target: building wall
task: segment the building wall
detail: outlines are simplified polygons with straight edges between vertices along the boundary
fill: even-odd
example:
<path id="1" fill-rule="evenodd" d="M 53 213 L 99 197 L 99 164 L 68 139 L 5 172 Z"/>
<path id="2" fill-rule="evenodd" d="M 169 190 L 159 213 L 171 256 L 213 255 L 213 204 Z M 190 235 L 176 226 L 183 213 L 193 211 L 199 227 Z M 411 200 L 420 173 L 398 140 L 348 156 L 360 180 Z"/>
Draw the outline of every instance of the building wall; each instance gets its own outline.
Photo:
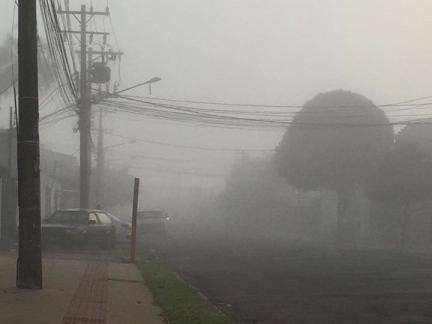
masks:
<path id="1" fill-rule="evenodd" d="M 76 159 L 74 156 L 62 154 L 48 149 L 41 148 L 40 153 L 41 207 L 41 217 L 46 218 L 57 209 L 62 207 L 62 203 L 68 207 L 77 207 L 69 205 L 76 203 L 76 198 L 77 194 L 73 189 L 73 183 L 75 174 L 77 174 L 78 167 Z M 10 172 L 11 177 L 8 183 L 8 191 L 3 185 L 0 196 L 3 208 L 0 208 L 0 224 L 8 223 L 10 227 L 9 232 L 16 230 L 17 208 L 17 185 L 16 180 L 17 176 L 16 155 L 16 132 L 12 131 L 12 139 L 11 152 L 9 152 L 9 130 L 0 130 L 0 177 L 5 185 L 9 173 L 8 168 L 9 158 L 12 157 L 12 168 Z M 7 210 L 3 207 L 8 206 Z M 9 203 L 5 204 L 6 200 Z"/>

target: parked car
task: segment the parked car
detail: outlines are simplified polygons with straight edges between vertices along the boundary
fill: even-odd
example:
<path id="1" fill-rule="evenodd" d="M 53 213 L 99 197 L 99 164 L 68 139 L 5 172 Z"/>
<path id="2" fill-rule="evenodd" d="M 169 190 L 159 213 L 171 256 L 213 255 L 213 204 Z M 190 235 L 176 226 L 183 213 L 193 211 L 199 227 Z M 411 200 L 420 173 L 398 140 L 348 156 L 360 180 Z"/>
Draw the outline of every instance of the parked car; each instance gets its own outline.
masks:
<path id="1" fill-rule="evenodd" d="M 53 215 L 43 221 L 42 226 L 42 241 L 44 245 L 49 244 L 56 244 L 63 247 L 84 246 L 82 245 L 94 244 L 106 248 L 114 248 L 116 241 L 116 229 L 110 217 L 105 212 L 98 210 L 76 209 L 57 210 Z"/>
<path id="2" fill-rule="evenodd" d="M 137 223 L 138 229 L 140 234 L 148 234 L 157 235 L 162 237 L 166 237 L 166 224 L 169 219 L 168 215 L 165 211 L 161 210 L 139 210 L 137 216 Z"/>
<path id="3" fill-rule="evenodd" d="M 120 243 L 125 243 L 130 241 L 132 228 L 131 224 L 120 219 L 120 218 L 109 213 L 107 213 L 116 229 L 116 234 L 117 242 Z"/>

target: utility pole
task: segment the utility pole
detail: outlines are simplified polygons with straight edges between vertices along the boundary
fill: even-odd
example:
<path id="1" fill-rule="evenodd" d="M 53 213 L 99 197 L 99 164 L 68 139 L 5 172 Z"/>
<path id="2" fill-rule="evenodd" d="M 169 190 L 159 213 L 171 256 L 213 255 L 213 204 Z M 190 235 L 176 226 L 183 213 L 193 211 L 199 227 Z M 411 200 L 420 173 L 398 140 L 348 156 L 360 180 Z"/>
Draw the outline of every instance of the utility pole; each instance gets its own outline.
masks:
<path id="1" fill-rule="evenodd" d="M 16 232 L 16 199 L 15 201 L 16 193 L 16 184 L 14 176 L 13 155 L 13 140 L 16 135 L 13 123 L 14 115 L 13 107 L 10 107 L 9 116 L 8 146 L 8 165 L 7 188 L 7 195 L 6 204 L 5 208 L 7 213 L 6 230 L 5 236 L 8 242 L 13 242 Z"/>
<path id="2" fill-rule="evenodd" d="M 38 92 L 37 32 L 36 0 L 18 0 L 18 68 L 19 90 L 19 124 L 17 143 L 18 191 L 19 221 L 19 236 L 16 283 L 18 288 L 31 289 L 42 289 L 41 229 L 40 189 L 39 150 L 39 127 Z"/>
<path id="3" fill-rule="evenodd" d="M 101 107 L 99 110 L 99 122 L 98 131 L 97 154 L 97 161 L 95 193 L 96 204 L 101 206 L 101 196 L 102 180 L 104 176 L 105 159 L 104 152 L 104 145 L 103 122 L 103 112 Z"/>
<path id="4" fill-rule="evenodd" d="M 12 154 L 13 132 L 13 109 L 14 108 L 10 107 L 9 120 L 9 127 L 7 135 L 7 155 L 8 159 L 7 164 L 7 176 L 2 179 L 2 188 L 3 196 L 1 209 L 1 226 L 0 224 L 1 232 L 1 242 L 7 246 L 11 243 L 12 235 L 14 228 L 12 228 L 12 217 L 16 216 L 11 213 L 11 203 L 12 179 L 12 161 L 13 157 Z"/>
<path id="5" fill-rule="evenodd" d="M 13 160 L 12 153 L 12 144 L 14 135 L 13 134 L 13 115 L 14 115 L 13 111 L 13 107 L 10 107 L 9 116 L 9 123 L 8 142 L 8 153 L 9 157 L 8 162 L 8 177 L 11 178 L 12 176 L 12 163 L 13 165 L 12 158 Z"/>
<path id="6" fill-rule="evenodd" d="M 80 36 L 80 99 L 79 120 L 80 140 L 80 208 L 90 208 L 90 192 L 91 160 L 91 147 L 90 143 L 91 137 L 91 91 L 87 68 L 88 67 L 87 56 L 88 53 L 91 64 L 91 53 L 87 51 L 87 35 L 102 35 L 106 38 L 109 33 L 104 32 L 90 31 L 87 30 L 87 24 L 94 16 L 99 15 L 108 16 L 109 12 L 108 7 L 105 12 L 98 12 L 91 10 L 87 12 L 86 5 L 81 5 L 81 11 L 65 10 L 57 10 L 59 14 L 73 15 L 75 17 L 79 17 L 80 31 L 71 30 L 61 31 L 62 33 L 79 34 Z"/>

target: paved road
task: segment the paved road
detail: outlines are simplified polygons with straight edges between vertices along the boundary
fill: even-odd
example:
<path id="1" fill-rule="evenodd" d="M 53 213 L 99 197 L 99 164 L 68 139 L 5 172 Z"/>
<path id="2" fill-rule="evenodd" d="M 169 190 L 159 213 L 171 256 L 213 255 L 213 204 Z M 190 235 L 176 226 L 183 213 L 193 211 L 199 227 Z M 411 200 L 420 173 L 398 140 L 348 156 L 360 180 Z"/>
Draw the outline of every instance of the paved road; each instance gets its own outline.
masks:
<path id="1" fill-rule="evenodd" d="M 405 256 L 384 252 L 351 252 L 339 253 L 330 249 L 318 248 L 261 247 L 257 246 L 241 247 L 228 244 L 220 244 L 182 240 L 170 243 L 164 253 L 171 264 L 190 282 L 197 287 L 213 301 L 235 316 L 240 323 L 326 323 L 339 324 L 359 323 L 376 324 L 397 324 L 432 323 L 432 258 Z"/>

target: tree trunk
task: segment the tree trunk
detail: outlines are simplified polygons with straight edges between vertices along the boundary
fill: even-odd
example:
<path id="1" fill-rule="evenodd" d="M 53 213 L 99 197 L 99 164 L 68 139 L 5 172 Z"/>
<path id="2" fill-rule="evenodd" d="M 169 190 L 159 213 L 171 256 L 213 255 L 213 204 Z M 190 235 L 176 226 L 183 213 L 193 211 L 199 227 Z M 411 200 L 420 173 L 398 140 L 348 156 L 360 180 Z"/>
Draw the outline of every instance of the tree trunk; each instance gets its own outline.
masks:
<path id="1" fill-rule="evenodd" d="M 338 193 L 337 219 L 337 244 L 340 246 L 345 244 L 346 238 L 346 212 L 348 204 L 348 200 L 349 196 L 347 192 L 346 191 L 342 191 Z"/>
<path id="2" fill-rule="evenodd" d="M 402 216 L 401 214 L 400 231 L 400 248 L 401 252 L 405 251 L 406 249 L 407 244 L 408 240 L 408 231 L 410 219 L 409 208 L 410 207 L 409 203 L 405 203 L 403 209 Z"/>

